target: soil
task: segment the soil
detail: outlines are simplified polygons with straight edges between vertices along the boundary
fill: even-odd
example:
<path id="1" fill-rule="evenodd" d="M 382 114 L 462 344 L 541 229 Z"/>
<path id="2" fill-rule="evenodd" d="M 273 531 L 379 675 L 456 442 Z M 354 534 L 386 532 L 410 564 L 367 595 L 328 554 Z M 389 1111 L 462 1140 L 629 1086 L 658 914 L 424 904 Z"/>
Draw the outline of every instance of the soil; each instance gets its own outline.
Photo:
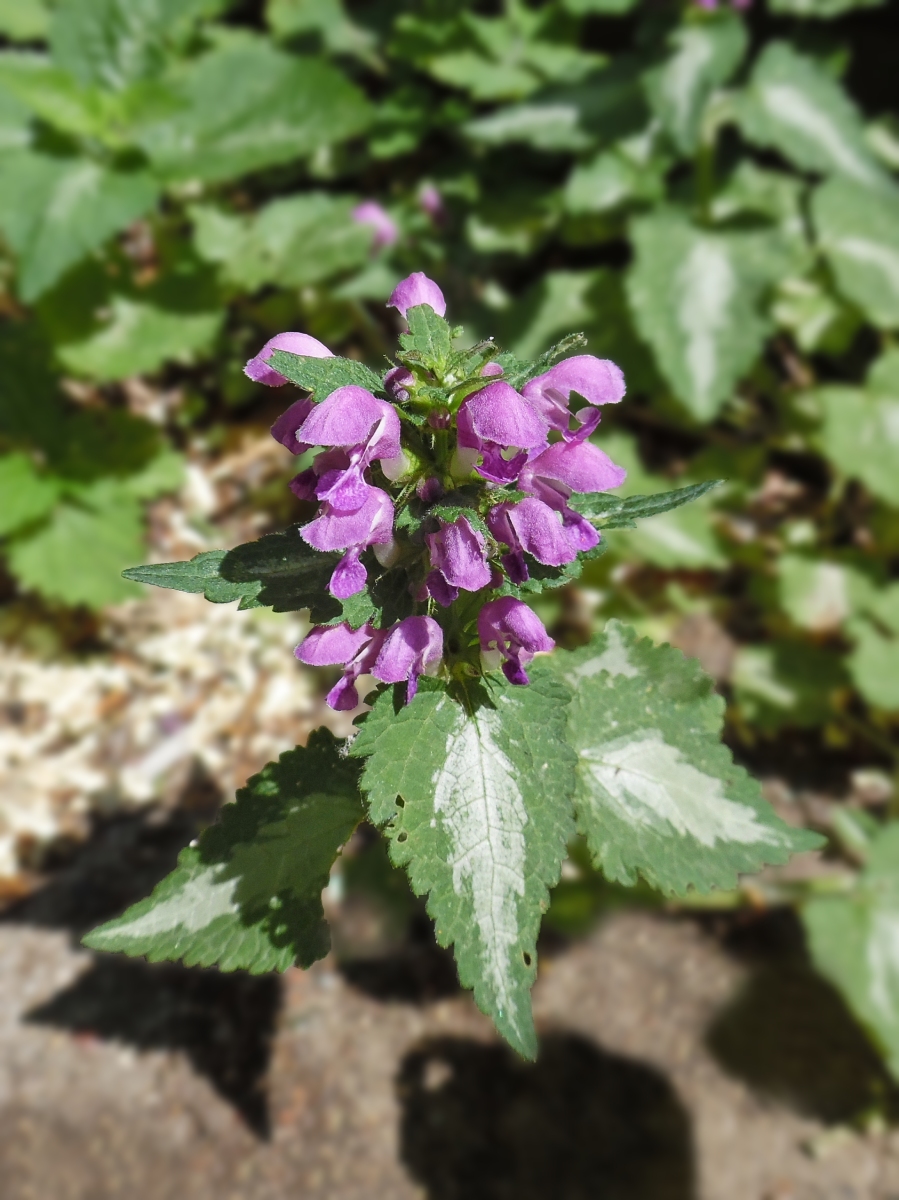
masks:
<path id="1" fill-rule="evenodd" d="M 536 1065 L 524 1064 L 497 1042 L 488 1023 L 456 987 L 450 962 L 420 932 L 382 958 L 340 964 L 332 957 L 307 972 L 257 978 L 100 956 L 77 947 L 80 932 L 146 891 L 170 866 L 190 832 L 188 819 L 177 816 L 112 819 L 39 891 L 6 913 L 0 925 L 0 1190 L 1 1200 L 294 1200 L 513 1200 L 898 1200 L 899 1138 L 878 1115 L 896 1104 L 878 1061 L 836 996 L 808 970 L 794 919 L 782 912 L 694 918 L 625 910 L 607 918 L 582 940 L 546 942 L 534 998 L 542 1049 Z"/>

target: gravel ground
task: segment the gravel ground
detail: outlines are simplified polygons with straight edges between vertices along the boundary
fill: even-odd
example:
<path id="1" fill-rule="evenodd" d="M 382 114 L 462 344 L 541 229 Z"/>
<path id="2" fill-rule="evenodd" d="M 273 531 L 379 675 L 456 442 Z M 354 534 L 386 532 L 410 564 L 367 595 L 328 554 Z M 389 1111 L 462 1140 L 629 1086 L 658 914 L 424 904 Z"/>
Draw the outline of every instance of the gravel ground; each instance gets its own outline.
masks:
<path id="1" fill-rule="evenodd" d="M 7 913 L 0 925 L 0 1193 L 4 1200 L 163 1200 L 410 1199 L 469 1200 L 895 1200 L 899 1195 L 899 1135 L 858 1117 L 889 1089 L 875 1058 L 833 994 L 807 971 L 791 920 L 773 915 L 694 919 L 627 911 L 607 919 L 584 940 L 547 945 L 534 998 L 543 1047 L 537 1065 L 523 1065 L 497 1043 L 487 1022 L 453 986 L 444 958 L 424 943 L 402 947 L 390 960 L 341 968 L 333 959 L 276 980 L 144 964 L 77 949 L 78 932 L 148 889 L 186 840 L 188 818 L 145 816 L 111 820 L 49 884 Z"/>

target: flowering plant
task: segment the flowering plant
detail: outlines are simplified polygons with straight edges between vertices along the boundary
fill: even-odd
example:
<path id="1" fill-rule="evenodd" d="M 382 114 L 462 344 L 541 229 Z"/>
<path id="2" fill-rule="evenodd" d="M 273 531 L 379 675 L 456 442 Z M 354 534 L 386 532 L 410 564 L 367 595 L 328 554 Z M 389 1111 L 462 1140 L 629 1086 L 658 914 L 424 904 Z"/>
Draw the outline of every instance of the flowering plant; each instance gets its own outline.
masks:
<path id="1" fill-rule="evenodd" d="M 593 441 L 604 404 L 621 402 L 626 384 L 614 362 L 571 352 L 585 341 L 575 334 L 534 362 L 523 362 L 489 342 L 457 350 L 438 284 L 417 272 L 398 285 L 389 301 L 406 324 L 396 361 L 382 377 L 301 332 L 276 335 L 247 365 L 247 375 L 268 387 L 294 383 L 304 392 L 273 425 L 273 436 L 295 454 L 316 453 L 289 485 L 299 498 L 318 504 L 312 520 L 234 550 L 205 552 L 189 562 L 133 568 L 127 577 L 255 607 L 309 611 L 314 626 L 295 652 L 304 664 L 342 668 L 327 701 L 336 710 L 356 709 L 363 675 L 380 685 L 353 738 L 343 745 L 324 730 L 256 775 L 149 898 L 85 939 L 95 948 L 257 972 L 311 963 L 329 948 L 320 894 L 342 845 L 365 816 L 386 831 L 393 861 L 406 867 L 415 892 L 426 895 L 439 942 L 454 947 L 461 980 L 507 1040 L 526 1058 L 537 1052 L 529 999 L 540 921 L 576 830 L 584 834 L 597 866 L 621 884 L 643 879 L 668 894 L 732 886 L 738 873 L 780 861 L 820 840 L 781 822 L 719 741 L 723 704 L 698 666 L 669 647 L 658 648 L 617 622 L 577 652 L 558 652 L 528 599 L 577 577 L 583 561 L 604 549 L 603 532 L 685 503 L 714 484 L 624 500 L 609 494 L 626 476 Z"/>

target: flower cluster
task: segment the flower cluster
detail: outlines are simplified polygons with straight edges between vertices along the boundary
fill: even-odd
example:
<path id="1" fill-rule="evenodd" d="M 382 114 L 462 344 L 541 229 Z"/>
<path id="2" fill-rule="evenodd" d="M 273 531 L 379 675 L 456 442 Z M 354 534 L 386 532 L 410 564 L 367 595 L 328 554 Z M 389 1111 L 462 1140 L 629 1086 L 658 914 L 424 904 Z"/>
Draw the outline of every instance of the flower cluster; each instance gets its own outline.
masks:
<path id="1" fill-rule="evenodd" d="M 614 363 L 583 354 L 564 359 L 543 372 L 513 388 L 491 342 L 464 353 L 453 351 L 446 326 L 443 351 L 425 353 L 410 333 L 400 340 L 405 350 L 381 381 L 382 398 L 355 383 L 335 387 L 320 401 L 298 398 L 273 425 L 272 435 L 296 456 L 314 450 L 310 465 L 290 482 L 297 497 L 318 504 L 315 517 L 299 529 L 299 536 L 315 551 L 339 553 L 328 588 L 338 601 L 374 594 L 387 576 L 393 576 L 393 621 L 377 623 L 374 600 L 369 618 L 357 628 L 350 622 L 313 628 L 295 653 L 306 664 L 343 666 L 343 677 L 327 697 L 333 708 L 350 709 L 359 703 L 356 680 L 366 673 L 385 683 L 406 682 L 410 701 L 423 673 L 478 674 L 499 665 L 511 684 L 527 684 L 526 664 L 554 645 L 536 614 L 519 596 L 537 564 L 553 572 L 598 546 L 599 532 L 570 503 L 573 494 L 600 492 L 619 486 L 626 475 L 589 439 L 599 423 L 602 405 L 620 401 L 626 392 L 623 376 Z M 400 283 L 388 302 L 410 326 L 445 317 L 446 303 L 439 287 L 419 271 Z M 308 358 L 332 358 L 331 350 L 309 335 L 289 331 L 271 339 L 245 369 L 250 378 L 272 387 L 288 382 L 269 362 L 275 349 Z"/>

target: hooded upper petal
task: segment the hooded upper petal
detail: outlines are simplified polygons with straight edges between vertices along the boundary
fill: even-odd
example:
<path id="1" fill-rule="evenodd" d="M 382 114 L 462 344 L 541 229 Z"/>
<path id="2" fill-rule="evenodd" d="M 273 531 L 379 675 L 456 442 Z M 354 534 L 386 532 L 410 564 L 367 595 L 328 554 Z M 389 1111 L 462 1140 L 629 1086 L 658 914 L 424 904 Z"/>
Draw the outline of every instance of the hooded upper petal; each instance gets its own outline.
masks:
<path id="1" fill-rule="evenodd" d="M 312 410 L 297 434 L 298 438 L 308 445 L 343 447 L 369 445 L 368 459 L 397 457 L 400 453 L 400 423 L 396 412 L 390 404 L 377 398 L 368 390 L 356 385 L 347 385 L 334 391 Z"/>
<path id="2" fill-rule="evenodd" d="M 386 306 L 396 308 L 405 320 L 408 309 L 426 303 L 441 317 L 446 313 L 446 302 L 440 287 L 422 272 L 414 272 L 396 286 Z"/>
<path id="3" fill-rule="evenodd" d="M 292 453 L 296 455 L 302 454 L 308 447 L 297 438 L 297 432 L 314 407 L 314 403 L 310 397 L 302 397 L 294 402 L 276 421 L 271 428 L 272 436 Z"/>
<path id="4" fill-rule="evenodd" d="M 334 356 L 332 351 L 314 337 L 300 332 L 285 332 L 277 335 L 268 341 L 257 355 L 249 360 L 244 369 L 244 373 L 253 380 L 269 386 L 280 386 L 288 382 L 286 378 L 272 368 L 268 366 L 268 360 L 274 350 L 280 350 L 299 355 L 322 358 Z"/>
<path id="5" fill-rule="evenodd" d="M 507 448 L 532 449 L 545 445 L 549 427 L 530 405 L 505 381 L 497 380 L 467 398 L 461 406 L 458 417 L 459 445 L 466 447 L 479 446 L 486 442 Z"/>
<path id="6" fill-rule="evenodd" d="M 618 402 L 624 397 L 626 389 L 623 373 L 614 362 L 589 355 L 578 355 L 558 362 L 546 372 L 527 382 L 522 389 L 522 395 L 540 411 L 547 400 L 554 402 L 559 399 L 567 405 L 573 392 L 582 397 L 592 406 Z"/>

